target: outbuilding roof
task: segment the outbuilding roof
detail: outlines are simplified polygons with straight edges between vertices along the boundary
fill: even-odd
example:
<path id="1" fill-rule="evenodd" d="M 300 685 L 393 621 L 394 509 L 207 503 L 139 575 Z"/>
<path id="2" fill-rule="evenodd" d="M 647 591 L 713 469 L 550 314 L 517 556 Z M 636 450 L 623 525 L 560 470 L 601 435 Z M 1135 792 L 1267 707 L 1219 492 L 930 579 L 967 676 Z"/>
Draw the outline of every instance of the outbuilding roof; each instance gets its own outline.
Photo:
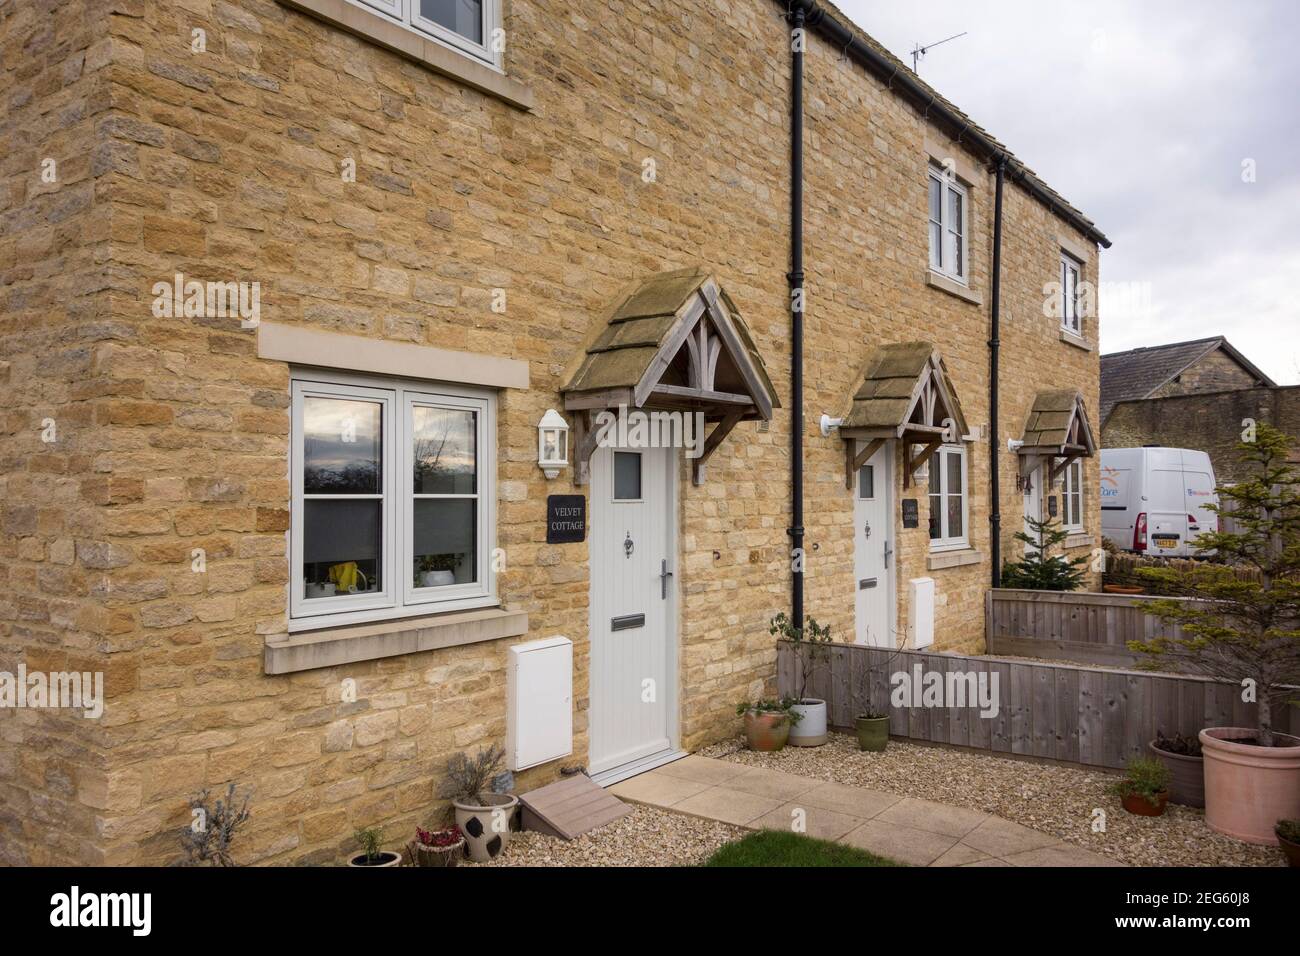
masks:
<path id="1" fill-rule="evenodd" d="M 1211 352 L 1221 350 L 1257 379 L 1259 385 L 1273 387 L 1276 383 L 1248 360 L 1221 335 L 1206 338 L 1101 355 L 1101 389 L 1100 416 L 1103 424 L 1115 405 L 1121 402 L 1144 399 Z"/>

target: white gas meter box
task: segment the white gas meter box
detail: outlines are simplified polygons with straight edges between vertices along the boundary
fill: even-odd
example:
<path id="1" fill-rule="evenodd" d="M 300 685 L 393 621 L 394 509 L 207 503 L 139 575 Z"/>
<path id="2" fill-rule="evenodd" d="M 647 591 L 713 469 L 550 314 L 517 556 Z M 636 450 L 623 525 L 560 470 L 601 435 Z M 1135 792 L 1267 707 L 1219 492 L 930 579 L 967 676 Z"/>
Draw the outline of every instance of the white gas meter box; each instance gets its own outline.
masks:
<path id="1" fill-rule="evenodd" d="M 555 636 L 509 647 L 507 667 L 507 758 L 509 769 L 517 771 L 572 754 L 572 640 L 562 636 Z"/>
<path id="2" fill-rule="evenodd" d="M 909 649 L 917 650 L 930 646 L 933 642 L 934 622 L 935 580 L 927 576 L 909 580 L 907 643 Z"/>

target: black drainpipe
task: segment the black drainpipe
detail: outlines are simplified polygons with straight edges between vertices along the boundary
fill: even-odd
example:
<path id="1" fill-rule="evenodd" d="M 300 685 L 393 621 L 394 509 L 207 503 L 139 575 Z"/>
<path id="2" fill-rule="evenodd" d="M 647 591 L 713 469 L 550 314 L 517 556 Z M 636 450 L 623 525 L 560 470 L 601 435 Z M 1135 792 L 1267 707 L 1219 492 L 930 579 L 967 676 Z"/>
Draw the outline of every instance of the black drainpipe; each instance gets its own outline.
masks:
<path id="1" fill-rule="evenodd" d="M 1001 584 L 1001 569 L 1000 540 L 1001 526 L 999 464 L 1000 447 L 999 426 L 1000 291 L 1003 190 L 1006 159 L 1005 154 L 997 156 L 992 260 L 991 333 L 989 342 L 990 372 L 990 477 L 992 502 L 991 519 L 992 586 L 997 589 Z"/>
<path id="2" fill-rule="evenodd" d="M 792 65 L 791 146 L 791 269 L 787 276 L 790 289 L 791 315 L 791 457 L 792 521 L 788 533 L 792 540 L 792 596 L 791 619 L 794 627 L 802 628 L 804 620 L 803 444 L 803 312 L 805 302 L 803 260 L 803 63 L 805 11 L 797 5 L 790 13 Z"/>

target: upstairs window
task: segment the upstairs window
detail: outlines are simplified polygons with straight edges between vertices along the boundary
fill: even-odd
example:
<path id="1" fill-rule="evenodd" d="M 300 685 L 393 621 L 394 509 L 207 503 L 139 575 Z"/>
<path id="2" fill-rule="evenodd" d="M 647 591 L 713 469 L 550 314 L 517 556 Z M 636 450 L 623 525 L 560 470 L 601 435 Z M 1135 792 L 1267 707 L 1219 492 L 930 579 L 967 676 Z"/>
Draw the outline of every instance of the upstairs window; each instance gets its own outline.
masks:
<path id="1" fill-rule="evenodd" d="M 1076 335 L 1082 335 L 1081 326 L 1080 291 L 1082 271 L 1082 265 L 1070 255 L 1062 252 L 1060 264 L 1060 276 L 1061 298 L 1060 309 L 1062 328 L 1066 331 Z"/>
<path id="2" fill-rule="evenodd" d="M 968 547 L 967 516 L 967 456 L 964 444 L 942 446 L 932 455 L 929 464 L 929 533 L 932 551 L 962 548 Z"/>
<path id="3" fill-rule="evenodd" d="M 968 195 L 965 187 L 941 168 L 931 165 L 929 172 L 929 250 L 930 266 L 933 271 L 965 284 L 968 276 L 967 236 Z"/>
<path id="4" fill-rule="evenodd" d="M 501 0 L 346 0 L 354 5 L 378 12 L 407 28 L 500 69 L 502 44 L 498 42 L 501 24 Z"/>

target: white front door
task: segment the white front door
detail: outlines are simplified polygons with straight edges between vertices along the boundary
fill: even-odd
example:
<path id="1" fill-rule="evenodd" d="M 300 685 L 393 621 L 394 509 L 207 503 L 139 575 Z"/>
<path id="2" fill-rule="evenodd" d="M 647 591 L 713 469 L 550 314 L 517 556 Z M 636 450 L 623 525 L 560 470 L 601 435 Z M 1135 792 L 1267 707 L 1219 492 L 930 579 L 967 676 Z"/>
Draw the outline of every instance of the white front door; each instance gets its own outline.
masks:
<path id="1" fill-rule="evenodd" d="M 855 546 L 856 643 L 880 647 L 894 647 L 895 596 L 894 579 L 893 489 L 892 444 L 887 442 L 859 469 L 856 479 L 854 512 Z M 858 442 L 858 452 L 862 451 L 863 443 Z"/>
<path id="2" fill-rule="evenodd" d="M 656 756 L 675 754 L 677 679 L 676 648 L 676 449 L 666 448 L 620 449 L 600 447 L 591 459 L 590 586 L 590 775 L 617 773 L 620 767 L 651 765 Z"/>

